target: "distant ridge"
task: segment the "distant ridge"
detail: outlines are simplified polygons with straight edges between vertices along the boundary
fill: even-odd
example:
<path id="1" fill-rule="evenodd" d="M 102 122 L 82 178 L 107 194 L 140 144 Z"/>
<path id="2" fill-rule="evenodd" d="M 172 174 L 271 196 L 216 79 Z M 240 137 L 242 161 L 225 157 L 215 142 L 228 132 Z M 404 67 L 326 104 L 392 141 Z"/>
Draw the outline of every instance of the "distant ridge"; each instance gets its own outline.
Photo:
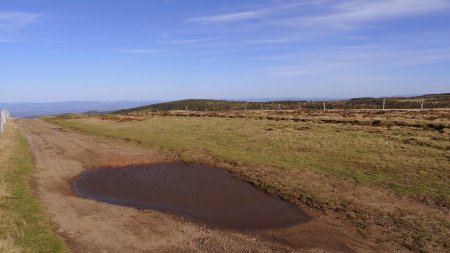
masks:
<path id="1" fill-rule="evenodd" d="M 424 101 L 424 108 L 450 108 L 450 93 L 443 93 L 441 94 L 431 94 L 414 96 L 379 98 L 368 97 L 347 99 L 329 100 L 279 100 L 259 102 L 251 101 L 233 100 L 195 99 L 189 99 L 153 104 L 115 111 L 114 113 L 126 113 L 152 111 L 189 110 L 202 111 L 246 110 L 256 110 L 260 109 L 269 110 L 278 110 L 276 109 L 290 110 L 302 108 L 311 109 L 323 109 L 323 101 L 326 101 L 326 108 L 331 109 L 382 109 L 383 99 L 386 99 L 386 109 L 417 109 L 421 108 L 422 100 Z"/>
<path id="2" fill-rule="evenodd" d="M 148 105 L 154 103 L 161 102 L 159 101 L 113 101 L 109 102 L 89 101 L 70 101 L 66 102 L 42 103 L 0 103 L 0 108 L 7 108 L 10 112 L 12 117 L 28 117 L 50 115 L 55 115 L 67 113 L 77 113 L 92 112 L 108 112 L 132 107 L 136 107 L 144 105 Z"/>

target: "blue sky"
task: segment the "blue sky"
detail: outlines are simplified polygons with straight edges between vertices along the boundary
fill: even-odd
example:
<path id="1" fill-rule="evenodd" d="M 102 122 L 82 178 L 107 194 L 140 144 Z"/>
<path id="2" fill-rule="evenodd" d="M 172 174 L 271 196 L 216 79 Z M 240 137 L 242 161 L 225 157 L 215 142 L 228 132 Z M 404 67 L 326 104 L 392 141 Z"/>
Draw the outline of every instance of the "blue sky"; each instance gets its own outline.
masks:
<path id="1" fill-rule="evenodd" d="M 88 0 L 65 1 L 0 0 L 0 102 L 91 100 L 109 101 L 116 100 L 136 100 L 198 98 L 227 98 L 346 97 L 379 96 L 450 92 L 450 0 L 263 0 L 247 1 L 225 0 Z"/>

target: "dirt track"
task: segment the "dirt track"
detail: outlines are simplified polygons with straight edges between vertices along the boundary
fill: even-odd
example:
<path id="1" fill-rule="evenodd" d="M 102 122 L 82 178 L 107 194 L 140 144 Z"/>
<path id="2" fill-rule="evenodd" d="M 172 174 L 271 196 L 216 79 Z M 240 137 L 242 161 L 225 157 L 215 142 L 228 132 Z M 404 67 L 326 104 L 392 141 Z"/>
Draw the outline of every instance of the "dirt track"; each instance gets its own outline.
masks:
<path id="1" fill-rule="evenodd" d="M 156 151 L 148 150 L 133 144 L 85 135 L 47 123 L 38 119 L 19 120 L 19 127 L 29 142 L 36 169 L 31 184 L 38 197 L 45 207 L 50 221 L 64 238 L 73 252 L 246 252 L 328 252 L 377 251 L 375 247 L 357 237 L 350 236 L 344 228 L 333 228 L 327 221 L 315 219 L 307 223 L 283 229 L 254 232 L 239 232 L 209 228 L 186 220 L 156 211 L 135 209 L 107 204 L 81 198 L 75 195 L 71 187 L 73 179 L 86 169 L 108 166 L 121 166 L 131 164 L 165 162 L 173 159 Z"/>

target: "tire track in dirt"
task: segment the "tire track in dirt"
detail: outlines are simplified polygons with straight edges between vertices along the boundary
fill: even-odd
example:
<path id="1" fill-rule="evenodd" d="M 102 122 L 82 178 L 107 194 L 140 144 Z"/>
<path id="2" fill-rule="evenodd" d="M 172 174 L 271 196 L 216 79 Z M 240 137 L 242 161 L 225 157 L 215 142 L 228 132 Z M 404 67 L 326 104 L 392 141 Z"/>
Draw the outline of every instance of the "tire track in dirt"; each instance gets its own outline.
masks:
<path id="1" fill-rule="evenodd" d="M 19 120 L 19 127 L 29 143 L 36 169 L 33 177 L 30 182 L 34 191 L 46 209 L 50 221 L 54 226 L 58 233 L 62 235 L 73 252 L 246 252 L 325 252 L 382 251 L 358 238 L 351 236 L 344 230 L 332 227 L 322 220 L 313 220 L 307 223 L 283 229 L 254 232 L 244 232 L 216 229 L 203 226 L 178 217 L 151 210 L 141 210 L 93 201 L 76 196 L 71 186 L 74 178 L 87 169 L 110 166 L 120 166 L 135 164 L 168 162 L 174 159 L 170 156 L 140 147 L 135 144 L 86 135 L 50 124 L 38 119 Z"/>

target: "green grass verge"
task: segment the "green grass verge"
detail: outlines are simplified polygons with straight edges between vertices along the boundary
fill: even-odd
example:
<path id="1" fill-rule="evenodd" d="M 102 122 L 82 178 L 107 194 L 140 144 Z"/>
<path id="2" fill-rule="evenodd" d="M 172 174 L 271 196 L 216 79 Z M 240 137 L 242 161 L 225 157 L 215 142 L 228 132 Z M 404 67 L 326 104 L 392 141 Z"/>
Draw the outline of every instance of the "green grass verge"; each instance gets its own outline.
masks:
<path id="1" fill-rule="evenodd" d="M 67 248 L 63 240 L 54 232 L 45 215 L 43 208 L 33 194 L 28 183 L 33 170 L 32 159 L 28 147 L 26 139 L 21 135 L 14 122 L 9 123 L 5 134 L 0 137 L 1 152 L 0 155 L 0 184 L 2 185 L 3 193 L 0 197 L 0 252 L 68 252 Z"/>

